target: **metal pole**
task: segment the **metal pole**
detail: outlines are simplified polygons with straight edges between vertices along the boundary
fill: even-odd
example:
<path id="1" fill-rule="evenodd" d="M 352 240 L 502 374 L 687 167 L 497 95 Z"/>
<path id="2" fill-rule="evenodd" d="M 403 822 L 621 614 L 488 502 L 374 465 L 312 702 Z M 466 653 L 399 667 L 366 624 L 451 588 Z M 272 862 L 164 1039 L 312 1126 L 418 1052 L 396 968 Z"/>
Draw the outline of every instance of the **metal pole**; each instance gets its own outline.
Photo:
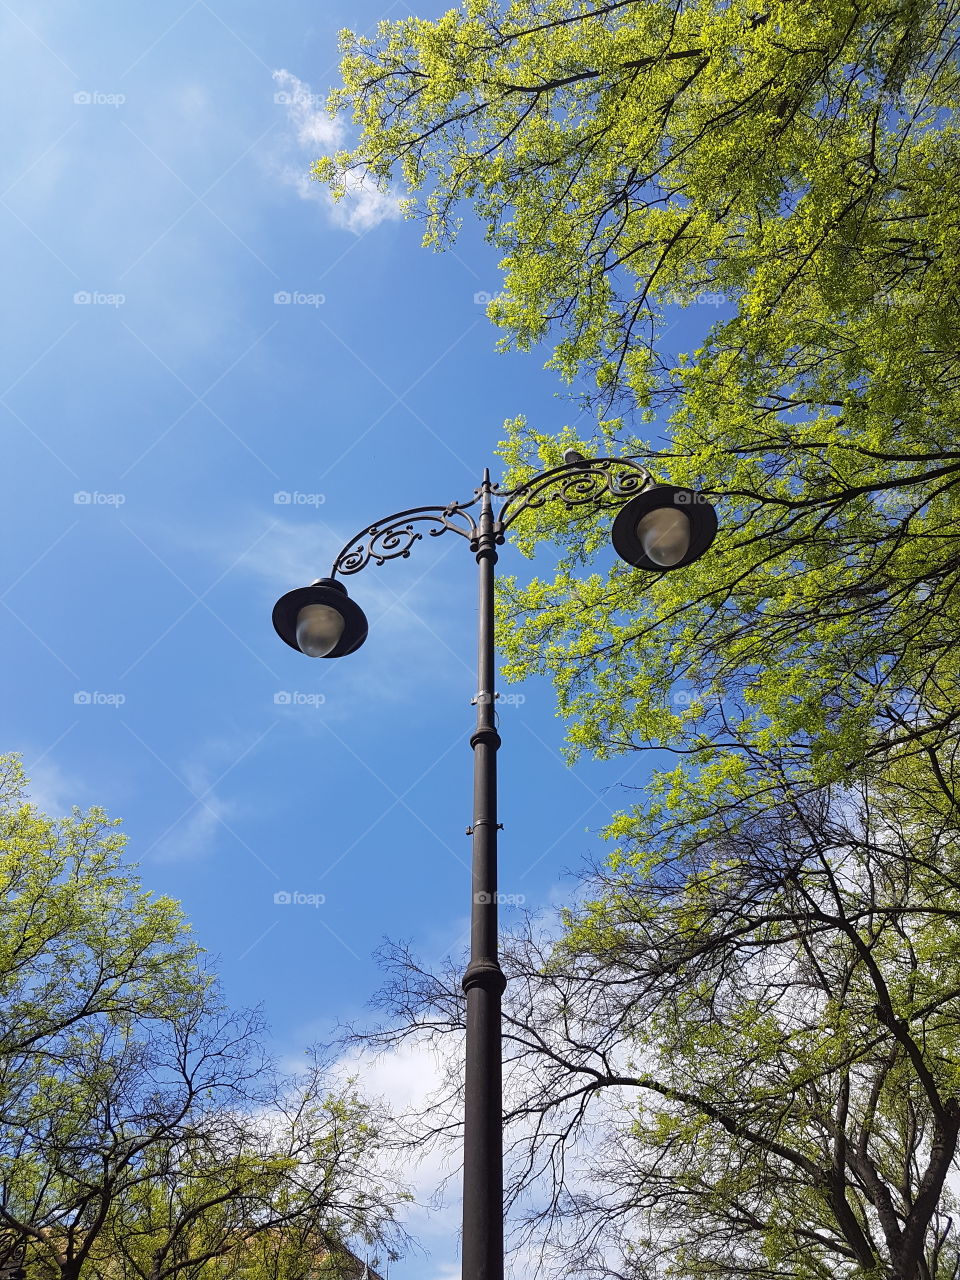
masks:
<path id="1" fill-rule="evenodd" d="M 479 569 L 477 726 L 470 740 L 474 755 L 474 805 L 472 835 L 471 959 L 462 981 L 467 1003 L 466 1035 L 462 1265 L 462 1280 L 503 1280 L 503 1219 L 501 997 L 506 983 L 498 961 L 496 753 L 501 740 L 495 726 L 494 566 L 497 560 L 489 469 L 484 475 L 476 557 Z"/>

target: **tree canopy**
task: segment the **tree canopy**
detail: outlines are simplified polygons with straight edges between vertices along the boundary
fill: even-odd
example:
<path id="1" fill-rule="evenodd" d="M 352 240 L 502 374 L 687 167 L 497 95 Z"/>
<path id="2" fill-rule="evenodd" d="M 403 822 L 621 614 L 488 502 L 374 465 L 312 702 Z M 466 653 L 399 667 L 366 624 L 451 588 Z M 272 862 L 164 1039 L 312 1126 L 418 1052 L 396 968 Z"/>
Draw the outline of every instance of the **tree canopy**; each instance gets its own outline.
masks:
<path id="1" fill-rule="evenodd" d="M 543 938 L 531 927 L 508 942 L 508 1104 L 516 1197 L 549 1190 L 528 1212 L 564 1274 L 628 1277 L 955 1280 L 959 1272 L 948 1171 L 955 1162 L 960 1105 L 955 1053 L 958 779 L 960 263 L 960 150 L 958 140 L 960 5 L 946 0 L 768 0 L 468 1 L 437 19 L 382 22 L 373 38 L 344 34 L 343 82 L 330 101 L 360 126 L 353 150 L 318 160 L 316 175 L 338 192 L 355 170 L 404 183 L 428 244 L 443 248 L 471 204 L 502 256 L 504 287 L 488 308 L 506 346 L 541 349 L 581 403 L 577 421 L 560 432 L 514 420 L 503 448 L 508 486 L 560 461 L 565 448 L 636 455 L 661 479 L 705 491 L 718 506 L 721 531 L 710 553 L 680 572 L 652 575 L 623 567 L 606 552 L 609 519 L 552 507 L 513 526 L 525 554 L 550 539 L 562 552 L 553 577 L 501 579 L 499 618 L 508 676 L 552 676 L 573 756 L 664 749 L 646 798 L 610 824 L 617 850 L 585 877 L 584 902 Z M 377 1044 L 462 1033 L 464 1003 L 452 973 L 431 974 L 400 949 Z M 447 1112 L 422 1116 L 425 1133 L 449 1133 Z M 689 350 L 668 348 L 679 318 Z"/>
<path id="2" fill-rule="evenodd" d="M 629 0 L 608 4 L 472 1 L 433 22 L 412 18 L 381 24 L 375 38 L 344 35 L 343 83 L 331 105 L 352 112 L 362 129 L 353 151 L 318 161 L 317 175 L 337 187 L 352 168 L 403 179 L 427 219 L 427 241 L 441 245 L 455 234 L 464 202 L 471 201 L 503 255 L 504 289 L 489 310 L 512 344 L 554 343 L 551 364 L 601 404 L 595 433 L 551 433 L 511 423 L 508 482 L 522 479 L 574 442 L 644 456 L 660 477 L 717 495 L 722 534 L 703 562 L 657 580 L 621 568 L 583 576 L 607 529 L 554 511 L 542 530 L 567 550 L 557 577 L 508 590 L 503 612 L 510 673 L 551 673 L 574 746 L 605 754 L 660 744 L 679 748 L 684 764 L 664 786 L 674 796 L 753 794 L 744 750 L 768 741 L 790 742 L 798 770 L 828 782 L 899 742 L 942 753 L 955 725 L 957 583 L 958 245 L 960 170 L 956 130 L 958 5 L 949 3 L 735 3 Z M 693 352 L 668 354 L 663 339 L 673 318 L 706 291 L 727 301 Z"/>
<path id="3" fill-rule="evenodd" d="M 960 986 L 960 871 L 957 817 L 906 799 L 940 794 L 915 764 L 885 787 L 829 788 L 799 797 L 786 787 L 762 815 L 744 821 L 733 814 L 695 849 L 679 848 L 670 836 L 648 849 L 645 861 L 629 857 L 595 868 L 561 926 L 531 920 L 505 940 L 506 992 L 504 1038 L 508 1181 L 517 1244 L 532 1247 L 551 1275 L 644 1280 L 958 1280 L 955 1171 L 960 1129 L 960 1058 L 957 1053 Z M 423 967 L 408 949 L 393 946 L 385 956 L 391 976 L 381 998 L 389 1019 L 357 1039 L 377 1050 L 412 1041 L 448 1051 L 462 1042 L 466 1012 L 456 961 L 439 973 Z M 452 1071 L 443 1092 L 410 1122 L 419 1141 L 448 1141 L 459 1129 L 463 1084 Z"/>
<path id="4" fill-rule="evenodd" d="M 0 1227 L 0 1267 L 23 1263 L 32 1280 L 277 1280 L 300 1275 L 321 1261 L 336 1275 L 351 1238 L 398 1250 L 405 1238 L 393 1215 L 407 1194 L 379 1160 L 385 1120 L 381 1109 L 360 1097 L 353 1081 L 335 1076 L 319 1058 L 299 1077 L 280 1071 L 266 1051 L 261 1015 L 229 1008 L 177 902 L 145 892 L 123 855 L 124 837 L 101 809 L 52 820 L 27 802 L 22 769 L 15 757 L 0 757 Z"/>

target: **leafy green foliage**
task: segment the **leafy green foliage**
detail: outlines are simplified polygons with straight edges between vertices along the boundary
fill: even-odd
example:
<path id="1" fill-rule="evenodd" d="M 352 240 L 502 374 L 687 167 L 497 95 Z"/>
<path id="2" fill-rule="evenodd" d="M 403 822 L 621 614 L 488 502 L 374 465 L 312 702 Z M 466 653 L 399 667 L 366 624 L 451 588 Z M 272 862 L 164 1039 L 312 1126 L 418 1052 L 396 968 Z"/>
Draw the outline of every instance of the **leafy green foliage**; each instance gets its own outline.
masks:
<path id="1" fill-rule="evenodd" d="M 957 1031 L 960 979 L 960 833 L 955 813 L 944 818 L 907 795 L 943 798 L 916 760 L 899 764 L 887 786 L 792 795 L 783 788 L 761 816 L 733 815 L 696 849 L 679 849 L 669 836 L 640 856 L 596 869 L 584 886 L 589 896 L 565 912 L 563 933 L 528 923 L 506 939 L 505 1072 L 510 1194 L 521 1238 L 537 1244 L 558 1276 L 664 1280 L 958 1280 L 960 1259 L 952 1228 L 957 1206 L 951 1178 L 960 1140 L 960 1060 Z M 466 1014 L 456 966 L 434 975 L 397 948 L 384 1001 L 399 1021 L 366 1037 L 377 1044 L 460 1042 Z M 420 1118 L 419 1141 L 448 1132 L 451 1098 L 433 1099 Z"/>
<path id="2" fill-rule="evenodd" d="M 343 84 L 331 101 L 361 128 L 353 151 L 318 161 L 315 174 L 338 191 L 354 169 L 405 182 L 432 246 L 448 244 L 470 202 L 503 255 L 504 289 L 488 308 L 508 347 L 550 343 L 549 362 L 597 412 L 594 429 L 552 436 L 519 420 L 506 425 L 507 486 L 560 462 L 564 447 L 639 457 L 662 479 L 708 492 L 720 512 L 721 532 L 711 552 L 679 573 L 647 574 L 608 562 L 607 519 L 550 507 L 513 527 L 524 554 L 550 539 L 561 551 L 551 579 L 502 578 L 498 615 L 508 677 L 551 676 L 573 756 L 665 748 L 678 763 L 655 774 L 647 802 L 610 824 L 618 849 L 592 881 L 593 901 L 566 914 L 559 946 L 523 934 L 512 943 L 508 1052 L 519 1196 L 543 1175 L 552 1192 L 529 1220 L 554 1243 L 566 1274 L 609 1275 L 604 1243 L 623 1242 L 619 1273 L 636 1280 L 746 1276 L 800 1280 L 956 1280 L 946 1172 L 955 1158 L 960 1111 L 955 1044 L 960 543 L 960 321 L 959 6 L 952 2 L 673 0 L 469 0 L 439 19 L 384 22 L 372 40 L 344 34 Z M 457 988 L 400 955 L 393 999 L 401 1025 L 382 1039 L 461 1031 Z M 678 306 L 699 317 L 705 296 L 724 304 L 686 352 L 665 350 Z M 587 1142 L 593 1184 L 577 1184 L 566 1168 Z"/>
<path id="3" fill-rule="evenodd" d="M 4 757 L 0 777 L 0 1005 L 3 1009 L 0 1056 L 42 1050 L 51 1040 L 85 1019 L 101 1018 L 109 1025 L 162 1008 L 174 1013 L 189 1004 L 200 952 L 175 901 L 145 893 L 120 860 L 125 840 L 101 809 L 59 820 L 41 814 L 23 799 L 23 773 L 15 757 Z"/>
<path id="4" fill-rule="evenodd" d="M 318 1059 L 301 1078 L 280 1074 L 263 1050 L 259 1014 L 229 1010 L 176 902 L 146 893 L 123 858 L 124 838 L 99 808 L 53 821 L 25 801 L 23 773 L 15 757 L 0 757 L 0 1264 L 23 1260 L 34 1280 L 277 1280 L 300 1275 L 320 1261 L 331 1269 L 352 1237 L 398 1249 L 405 1237 L 393 1214 L 406 1195 L 395 1179 L 375 1168 L 385 1119 L 349 1082 L 337 1082 Z"/>
<path id="5" fill-rule="evenodd" d="M 507 6 L 478 0 L 437 20 L 382 23 L 375 39 L 344 36 L 343 87 L 332 96 L 335 109 L 350 109 L 363 130 L 353 152 L 318 162 L 317 175 L 336 186 L 358 165 L 424 194 L 428 241 L 441 245 L 455 233 L 458 206 L 470 199 L 504 254 L 505 286 L 490 315 L 521 348 L 557 335 L 552 363 L 569 379 L 594 379 L 603 403 L 626 406 L 627 419 L 602 422 L 596 439 L 579 444 L 645 455 L 661 477 L 717 494 L 723 535 L 701 564 L 655 578 L 621 568 L 583 582 L 585 554 L 602 544 L 603 533 L 553 512 L 547 532 L 567 552 L 553 581 L 507 586 L 502 618 L 510 674 L 549 673 L 555 681 L 573 747 L 603 754 L 661 744 L 681 751 L 683 764 L 658 785 L 662 805 L 689 813 L 763 793 L 744 751 L 789 742 L 792 768 L 819 783 L 846 777 L 899 740 L 939 750 L 952 731 L 957 674 L 957 420 L 958 281 L 957 7 L 942 3 L 717 4 L 635 0 L 593 6 L 568 0 Z M 731 315 L 713 324 L 696 353 L 667 358 L 658 348 L 675 306 L 693 304 L 705 289 L 728 300 Z M 558 458 L 557 441 L 515 422 L 505 452 L 511 483 Z M 638 421 L 669 409 L 669 444 L 659 451 L 634 435 Z"/>

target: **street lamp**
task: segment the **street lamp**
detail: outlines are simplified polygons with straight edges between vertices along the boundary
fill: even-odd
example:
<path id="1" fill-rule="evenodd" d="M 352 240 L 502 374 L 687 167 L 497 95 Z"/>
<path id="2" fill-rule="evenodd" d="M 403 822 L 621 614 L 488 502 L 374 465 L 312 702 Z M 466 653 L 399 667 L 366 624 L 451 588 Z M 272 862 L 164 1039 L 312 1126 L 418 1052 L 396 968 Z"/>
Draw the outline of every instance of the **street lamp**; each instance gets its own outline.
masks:
<path id="1" fill-rule="evenodd" d="M 569 510 L 620 507 L 611 534 L 618 555 L 636 568 L 663 573 L 689 564 L 706 551 L 717 533 L 716 511 L 703 496 L 688 489 L 655 483 L 647 470 L 630 458 L 587 459 L 573 449 L 565 454 L 563 465 L 541 473 L 513 491 L 500 491 L 487 472 L 470 502 L 404 510 L 365 528 L 345 546 L 333 563 L 331 576 L 285 594 L 272 611 L 275 630 L 288 645 L 314 657 L 339 657 L 355 651 L 366 641 L 367 619 L 337 577 L 354 575 L 370 564 L 409 556 L 413 544 L 424 536 L 415 525 L 429 523 L 432 537 L 455 531 L 467 540 L 479 566 L 478 676 L 476 725 L 470 740 L 474 758 L 471 936 L 471 957 L 462 981 L 467 1003 L 466 1031 L 462 1268 L 462 1280 L 503 1280 L 503 1225 L 501 999 L 506 983 L 498 961 L 496 753 L 501 742 L 495 723 L 494 567 L 510 526 L 524 512 L 557 501 Z"/>
<path id="2" fill-rule="evenodd" d="M 355 651 L 364 643 L 367 633 L 367 621 L 361 609 L 348 596 L 345 587 L 333 578 L 317 579 L 312 585 L 289 592 L 278 601 L 273 612 L 273 623 L 279 635 L 292 647 L 312 657 L 338 657 Z"/>

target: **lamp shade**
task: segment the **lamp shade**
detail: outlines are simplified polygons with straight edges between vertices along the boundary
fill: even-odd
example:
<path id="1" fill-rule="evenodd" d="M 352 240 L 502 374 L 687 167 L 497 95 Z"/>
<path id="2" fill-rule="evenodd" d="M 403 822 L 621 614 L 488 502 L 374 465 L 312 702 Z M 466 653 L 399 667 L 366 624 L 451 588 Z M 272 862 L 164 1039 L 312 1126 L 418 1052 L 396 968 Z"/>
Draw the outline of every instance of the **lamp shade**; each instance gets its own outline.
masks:
<path id="1" fill-rule="evenodd" d="M 367 619 L 358 605 L 350 599 L 344 586 L 336 579 L 322 578 L 310 585 L 288 592 L 275 604 L 272 617 L 275 630 L 288 645 L 309 656 L 333 658 L 352 653 L 364 643 L 368 629 Z"/>
<path id="2" fill-rule="evenodd" d="M 319 603 L 312 603 L 302 606 L 297 617 L 296 639 L 299 649 L 309 656 L 324 657 L 332 653 L 344 633 L 346 620 L 342 612 L 330 605 Z"/>
<path id="3" fill-rule="evenodd" d="M 656 485 L 639 494 L 624 505 L 618 513 L 612 528 L 612 541 L 618 556 L 635 567 L 656 572 L 663 572 L 682 567 L 699 558 L 709 547 L 716 536 L 718 525 L 716 510 L 702 495 L 689 489 L 668 485 Z"/>

